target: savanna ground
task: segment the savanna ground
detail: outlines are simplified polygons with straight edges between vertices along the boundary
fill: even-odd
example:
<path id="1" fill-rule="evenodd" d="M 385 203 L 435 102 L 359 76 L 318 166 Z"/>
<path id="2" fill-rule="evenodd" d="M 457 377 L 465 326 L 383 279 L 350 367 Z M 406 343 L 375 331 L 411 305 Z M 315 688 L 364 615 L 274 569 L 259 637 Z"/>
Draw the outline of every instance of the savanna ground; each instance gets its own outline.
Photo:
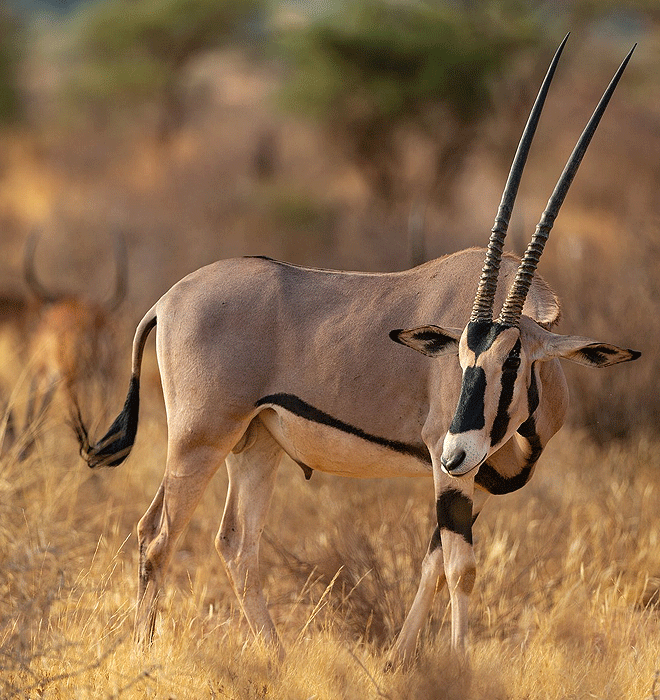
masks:
<path id="1" fill-rule="evenodd" d="M 641 361 L 600 372 L 566 367 L 573 400 L 569 423 L 550 444 L 531 483 L 517 494 L 491 500 L 474 526 L 478 577 L 472 598 L 469 665 L 455 666 L 449 652 L 449 611 L 446 590 L 439 594 L 413 668 L 385 672 L 387 653 L 416 591 L 420 563 L 434 524 L 431 480 L 349 481 L 316 473 L 308 483 L 297 465 L 283 463 L 262 545 L 262 576 L 272 612 L 289 653 L 282 665 L 250 638 L 213 545 L 224 502 L 226 475 L 220 466 L 174 556 L 151 651 L 139 654 L 131 640 L 137 564 L 135 525 L 153 497 L 164 468 L 166 434 L 151 341 L 148 345 L 139 434 L 131 459 L 117 469 L 91 473 L 80 460 L 61 405 L 36 429 L 35 449 L 21 462 L 13 452 L 0 457 L 0 698 L 421 698 L 476 699 L 599 698 L 660 699 L 660 492 L 657 280 L 660 276 L 658 170 L 659 71 L 654 68 L 656 39 L 649 35 L 622 82 L 554 230 L 540 270 L 564 299 L 563 332 L 576 332 L 643 351 Z M 3 278 L 18 286 L 22 242 L 34 223 L 48 222 L 36 260 L 47 282 L 94 292 L 108 286 L 108 232 L 121 223 L 127 235 L 131 270 L 130 297 L 119 318 L 117 389 L 101 391 L 85 406 L 97 435 L 120 406 L 128 370 L 128 342 L 135 324 L 154 299 L 188 271 L 222 256 L 262 253 L 311 265 L 390 270 L 406 266 L 405 212 L 369 205 L 363 183 L 311 126 L 275 114 L 269 101 L 274 74 L 229 55 L 214 55 L 198 71 L 213 66 L 212 99 L 166 147 L 152 143 L 139 123 L 119 130 L 79 124 L 36 134 L 23 131 L 4 139 L 1 197 Z M 584 44 L 576 51 L 582 59 L 559 74 L 530 159 L 508 245 L 520 253 L 580 128 L 623 53 Z M 494 116 L 467 167 L 452 211 L 428 208 L 426 241 L 430 256 L 485 243 L 508 166 L 488 154 L 502 126 Z M 3 330 L 0 340 L 4 401 L 21 415 L 29 366 L 20 335 Z M 280 144 L 278 173 L 269 183 L 256 182 L 248 166 L 259 135 L 275 128 Z M 55 80 L 48 52 L 30 68 L 44 83 Z M 408 166 L 423 169 L 423 146 L 417 145 Z"/>
<path id="2" fill-rule="evenodd" d="M 135 649 L 131 639 L 137 563 L 135 525 L 154 493 L 163 470 L 165 435 L 158 399 L 145 405 L 138 442 L 129 462 L 112 471 L 90 472 L 81 464 L 69 435 L 62 435 L 55 417 L 43 427 L 37 449 L 23 462 L 8 454 L 0 464 L 0 696 L 4 698 L 418 698 L 599 698 L 648 700 L 660 697 L 660 499 L 658 441 L 653 439 L 597 447 L 582 433 L 565 429 L 551 444 L 534 479 L 522 492 L 490 502 L 474 527 L 479 574 L 472 598 L 469 666 L 456 667 L 449 654 L 449 611 L 446 591 L 439 594 L 414 667 L 386 672 L 387 652 L 416 590 L 419 566 L 432 525 L 433 501 L 430 479 L 362 481 L 315 474 L 309 483 L 295 464 L 283 463 L 262 546 L 262 574 L 272 611 L 289 652 L 280 666 L 266 649 L 250 638 L 213 545 L 227 485 L 222 467 L 213 480 L 173 560 L 152 649 L 143 654 Z"/>

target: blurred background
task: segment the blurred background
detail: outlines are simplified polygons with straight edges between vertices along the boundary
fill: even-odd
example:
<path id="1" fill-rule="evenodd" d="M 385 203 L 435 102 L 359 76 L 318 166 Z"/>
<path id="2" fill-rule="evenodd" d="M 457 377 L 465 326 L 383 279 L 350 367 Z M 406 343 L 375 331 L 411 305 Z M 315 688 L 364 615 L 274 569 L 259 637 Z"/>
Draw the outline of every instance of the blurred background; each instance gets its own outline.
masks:
<path id="1" fill-rule="evenodd" d="M 640 362 L 600 372 L 566 366 L 572 395 L 570 422 L 602 441 L 658 430 L 660 226 L 660 5 L 657 0 L 533 2 L 527 0 L 419 2 L 412 0 L 0 0 L 0 356 L 28 352 L 28 292 L 22 273 L 27 236 L 39 232 L 33 263 L 43 286 L 100 301 L 112 294 L 117 232 L 127 240 L 128 297 L 114 315 L 121 394 L 129 371 L 128 351 L 135 324 L 159 296 L 188 272 L 223 257 L 258 254 L 312 266 L 379 271 L 397 270 L 469 246 L 486 244 L 512 157 L 531 104 L 555 48 L 568 30 L 571 34 L 533 146 L 507 240 L 507 249 L 522 254 L 572 147 L 614 71 L 633 43 L 640 43 L 581 168 L 553 232 L 539 270 L 563 299 L 563 319 L 560 329 L 643 351 Z"/>

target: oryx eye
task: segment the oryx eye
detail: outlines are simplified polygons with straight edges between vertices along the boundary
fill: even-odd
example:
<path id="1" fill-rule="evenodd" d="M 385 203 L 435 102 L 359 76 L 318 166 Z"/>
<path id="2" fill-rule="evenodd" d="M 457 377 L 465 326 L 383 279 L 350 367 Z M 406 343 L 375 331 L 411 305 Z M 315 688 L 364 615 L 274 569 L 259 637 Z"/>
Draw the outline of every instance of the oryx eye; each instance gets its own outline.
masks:
<path id="1" fill-rule="evenodd" d="M 504 371 L 515 371 L 519 368 L 520 364 L 520 356 L 516 354 L 517 355 L 509 355 L 505 361 L 503 367 Z"/>

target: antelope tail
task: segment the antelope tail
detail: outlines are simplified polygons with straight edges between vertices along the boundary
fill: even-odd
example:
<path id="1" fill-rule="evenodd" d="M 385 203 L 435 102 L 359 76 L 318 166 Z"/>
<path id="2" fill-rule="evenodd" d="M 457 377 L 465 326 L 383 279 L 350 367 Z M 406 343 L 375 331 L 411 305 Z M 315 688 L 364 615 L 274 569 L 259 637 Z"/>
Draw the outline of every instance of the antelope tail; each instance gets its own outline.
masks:
<path id="1" fill-rule="evenodd" d="M 88 430 L 83 420 L 79 406 L 74 402 L 71 420 L 72 426 L 78 440 L 81 455 L 90 468 L 105 467 L 115 467 L 122 463 L 130 453 L 136 438 L 138 423 L 139 407 L 140 371 L 145 342 L 150 332 L 156 325 L 157 321 L 155 306 L 143 318 L 136 330 L 132 351 L 132 369 L 128 393 L 123 408 L 103 437 L 95 444 L 90 442 Z"/>

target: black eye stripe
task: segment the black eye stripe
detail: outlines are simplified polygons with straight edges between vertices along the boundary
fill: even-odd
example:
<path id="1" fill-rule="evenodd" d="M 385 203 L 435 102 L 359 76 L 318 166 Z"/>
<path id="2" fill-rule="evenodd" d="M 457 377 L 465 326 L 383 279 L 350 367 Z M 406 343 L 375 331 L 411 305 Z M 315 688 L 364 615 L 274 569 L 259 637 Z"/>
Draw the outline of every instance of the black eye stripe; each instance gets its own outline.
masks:
<path id="1" fill-rule="evenodd" d="M 509 426 L 510 418 L 509 409 L 511 405 L 516 381 L 520 364 L 520 357 L 521 343 L 519 338 L 504 362 L 501 380 L 501 388 L 497 413 L 491 431 L 491 446 L 493 446 L 502 440 Z"/>
<path id="2" fill-rule="evenodd" d="M 509 353 L 503 364 L 503 370 L 508 372 L 509 371 L 517 371 L 520 365 L 521 361 L 520 353 L 521 351 L 521 342 L 519 337 L 516 343 Z"/>
<path id="3" fill-rule="evenodd" d="M 462 386 L 457 408 L 450 427 L 450 432 L 455 434 L 472 430 L 479 430 L 485 427 L 485 402 L 486 376 L 484 370 L 480 367 L 467 367 L 464 372 Z"/>
<path id="4" fill-rule="evenodd" d="M 510 420 L 509 410 L 512 401 L 515 384 L 517 377 L 517 371 L 513 370 L 503 372 L 501 380 L 501 388 L 497 412 L 491 431 L 491 445 L 493 446 L 502 440 L 507 430 Z"/>
<path id="5" fill-rule="evenodd" d="M 487 380 L 486 371 L 477 364 L 465 368 L 458 405 L 449 429 L 452 434 L 483 429 L 485 425 L 485 399 Z M 502 363 L 499 398 L 496 415 L 490 430 L 491 446 L 499 443 L 505 435 L 510 423 L 510 409 L 521 362 L 521 339 L 518 337 L 513 347 Z M 476 323 L 472 327 L 468 326 L 468 346 L 475 354 L 475 359 L 492 347 L 493 341 L 504 329 L 496 324 Z"/>

